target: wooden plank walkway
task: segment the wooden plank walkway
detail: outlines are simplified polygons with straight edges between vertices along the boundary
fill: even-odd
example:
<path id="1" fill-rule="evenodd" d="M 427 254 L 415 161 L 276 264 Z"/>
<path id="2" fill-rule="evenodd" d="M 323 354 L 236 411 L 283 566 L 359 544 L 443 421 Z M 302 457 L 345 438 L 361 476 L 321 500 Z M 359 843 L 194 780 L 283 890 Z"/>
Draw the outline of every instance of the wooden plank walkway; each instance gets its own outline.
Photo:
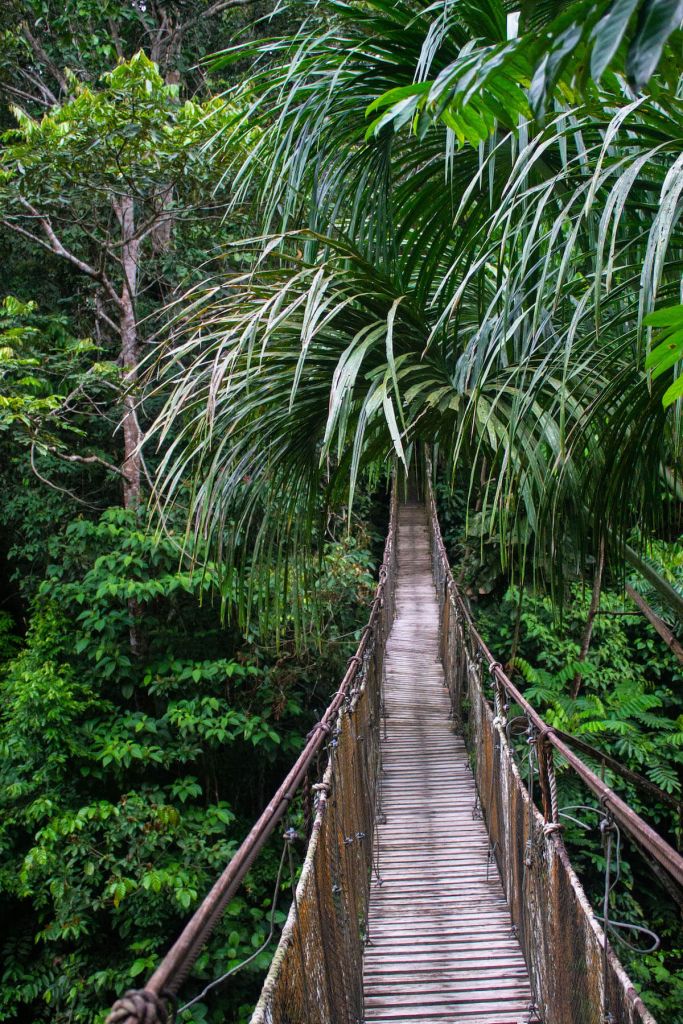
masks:
<path id="1" fill-rule="evenodd" d="M 439 657 L 438 608 L 432 576 L 425 506 L 408 503 L 400 508 L 395 622 L 387 644 L 385 696 L 388 735 L 383 744 L 383 810 L 387 820 L 377 828 L 380 884 L 373 878 L 369 919 L 370 940 L 364 959 L 365 1024 L 412 1022 L 430 1024 L 523 1024 L 532 997 L 526 969 L 512 926 L 495 863 L 488 867 L 488 840 L 483 820 L 473 817 L 475 788 L 462 737 L 454 734 L 449 718 L 449 702 Z"/>

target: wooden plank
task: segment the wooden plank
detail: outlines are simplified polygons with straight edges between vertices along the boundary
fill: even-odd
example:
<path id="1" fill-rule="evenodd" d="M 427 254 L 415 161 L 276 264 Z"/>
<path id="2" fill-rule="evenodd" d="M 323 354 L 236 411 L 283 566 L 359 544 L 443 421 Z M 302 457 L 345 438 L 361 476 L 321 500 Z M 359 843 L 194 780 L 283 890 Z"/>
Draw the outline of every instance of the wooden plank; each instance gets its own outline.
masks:
<path id="1" fill-rule="evenodd" d="M 386 648 L 384 699 L 386 710 L 386 739 L 382 745 L 382 814 L 376 835 L 379 878 L 373 878 L 370 897 L 369 940 L 364 959 L 365 1023 L 375 1024 L 521 1024 L 532 998 L 527 971 L 512 925 L 495 863 L 489 859 L 489 843 L 482 817 L 474 812 L 476 793 L 463 739 L 453 732 L 448 695 L 439 658 L 438 605 L 431 574 L 429 541 L 424 506 L 407 504 L 399 510 L 397 614 Z"/>

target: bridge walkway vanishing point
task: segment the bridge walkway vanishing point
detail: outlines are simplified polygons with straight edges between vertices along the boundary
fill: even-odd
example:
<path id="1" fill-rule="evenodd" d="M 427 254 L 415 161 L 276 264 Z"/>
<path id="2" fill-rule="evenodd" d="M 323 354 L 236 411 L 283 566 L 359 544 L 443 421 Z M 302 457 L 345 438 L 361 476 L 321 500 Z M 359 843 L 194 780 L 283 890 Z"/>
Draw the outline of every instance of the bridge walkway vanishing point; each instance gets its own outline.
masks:
<path id="1" fill-rule="evenodd" d="M 281 867 L 291 865 L 292 902 L 251 1022 L 264 1024 L 656 1024 L 611 948 L 610 892 L 619 881 L 619 850 L 641 856 L 667 893 L 683 903 L 683 858 L 577 755 L 576 749 L 680 814 L 680 805 L 668 794 L 575 737 L 549 727 L 492 656 L 453 578 L 440 532 L 428 458 L 424 482 L 426 505 L 398 504 L 398 486 L 393 485 L 390 522 L 378 584 L 357 651 L 320 721 L 311 731 L 296 762 L 234 856 L 143 987 L 124 994 L 112 1007 L 107 1024 L 186 1024 L 188 1008 L 204 1002 L 214 1021 L 222 1019 L 214 996 L 250 958 L 209 981 L 189 978 L 192 967 L 253 864 L 280 827 Z M 578 809 L 605 864 L 602 912 L 598 917 L 574 872 L 562 836 L 562 814 L 555 777 L 556 762 L 586 794 Z M 302 848 L 306 850 L 297 882 L 293 870 Z M 286 876 L 278 875 L 277 894 Z"/>
<path id="2" fill-rule="evenodd" d="M 398 535 L 398 571 L 395 595 L 396 616 L 386 645 L 384 695 L 386 725 L 382 743 L 382 814 L 375 836 L 379 877 L 372 880 L 369 910 L 369 940 L 364 957 L 365 1021 L 369 1024 L 404 1022 L 461 1024 L 516 1024 L 525 1018 L 532 999 L 527 971 L 495 863 L 489 859 L 489 840 L 481 815 L 476 814 L 476 789 L 462 736 L 455 734 L 440 656 L 439 609 L 432 572 L 430 543 L 425 506 L 407 503 L 400 508 Z"/>

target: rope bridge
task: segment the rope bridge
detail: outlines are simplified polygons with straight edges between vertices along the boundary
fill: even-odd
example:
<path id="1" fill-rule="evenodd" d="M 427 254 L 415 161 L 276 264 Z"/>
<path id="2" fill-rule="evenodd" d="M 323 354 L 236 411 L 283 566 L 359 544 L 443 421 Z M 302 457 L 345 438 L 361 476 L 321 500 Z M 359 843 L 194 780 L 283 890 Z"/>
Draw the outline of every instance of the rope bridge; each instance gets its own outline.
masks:
<path id="1" fill-rule="evenodd" d="M 604 936 L 610 931 L 609 901 L 622 831 L 642 850 L 668 888 L 683 887 L 683 859 L 609 788 L 573 750 L 591 747 L 547 726 L 503 671 L 486 646 L 453 579 L 440 532 L 433 494 L 427 479 L 425 505 L 401 505 L 394 486 L 383 562 L 367 626 L 342 682 L 291 771 L 236 854 L 143 989 L 127 992 L 112 1008 L 107 1024 L 164 1024 L 175 1017 L 179 991 L 230 899 L 298 794 L 310 790 L 314 805 L 305 858 L 282 933 L 251 1024 L 368 1024 L 385 1021 L 461 1022 L 480 1024 L 655 1024 Z M 597 919 L 570 864 L 562 838 L 562 820 L 573 809 L 559 807 L 553 760 L 559 755 L 598 801 L 587 810 L 599 819 L 607 864 L 602 922 Z M 288 863 L 294 877 L 291 847 L 297 833 L 287 829 L 275 892 Z M 439 702 L 448 693 L 452 721 L 445 731 Z M 524 740 L 526 786 L 517 753 L 520 735 Z M 400 814 L 416 815 L 412 833 Z M 430 623 L 419 617 L 419 608 L 430 608 Z M 468 815 L 453 803 L 468 801 Z M 424 534 L 424 554 L 415 538 Z"/>

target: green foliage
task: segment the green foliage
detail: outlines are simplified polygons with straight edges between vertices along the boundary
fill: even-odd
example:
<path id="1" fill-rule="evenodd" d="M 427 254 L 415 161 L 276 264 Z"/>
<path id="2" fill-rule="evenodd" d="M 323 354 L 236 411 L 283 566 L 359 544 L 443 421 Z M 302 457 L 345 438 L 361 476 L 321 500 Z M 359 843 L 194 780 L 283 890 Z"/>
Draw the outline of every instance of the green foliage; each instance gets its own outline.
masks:
<path id="1" fill-rule="evenodd" d="M 5 612 L 0 612 L 0 665 L 6 662 L 15 654 L 19 644 L 18 640 L 14 632 L 14 623 L 12 617 Z"/>
<path id="2" fill-rule="evenodd" d="M 252 18 L 233 4 L 217 4 L 211 0 L 186 0 L 176 3 L 133 5 L 121 0 L 7 0 L 0 13 L 0 92 L 12 100 L 29 101 L 36 109 L 62 101 L 67 97 L 74 78 L 83 83 L 91 83 L 122 59 L 126 59 L 142 49 L 154 56 L 164 76 L 181 78 L 185 94 L 190 95 L 207 88 L 207 76 L 197 68 L 198 58 L 228 43 L 234 30 Z"/>
<path id="3" fill-rule="evenodd" d="M 233 106 L 215 97 L 202 103 L 179 100 L 178 86 L 165 84 L 156 66 L 142 51 L 103 75 L 98 89 L 74 83 L 73 97 L 37 120 L 18 107 L 12 109 L 19 126 L 5 133 L 5 145 L 0 164 L 0 196 L 3 225 L 66 260 L 99 284 L 111 301 L 111 281 L 118 285 L 120 253 L 108 243 L 112 232 L 112 212 L 124 231 L 123 200 L 134 203 L 134 229 L 137 242 L 148 247 L 158 226 L 182 220 L 202 208 L 205 217 L 209 191 L 225 188 L 226 174 L 210 162 L 211 143 L 220 138 L 237 114 Z"/>
<path id="4" fill-rule="evenodd" d="M 663 599 L 659 590 L 654 584 L 660 579 L 670 586 L 676 595 L 683 597 L 683 539 L 664 540 L 657 538 L 647 538 L 636 532 L 632 539 L 643 551 L 643 560 L 647 568 L 653 571 L 655 575 L 651 581 L 641 573 L 631 575 L 631 584 L 642 594 L 653 609 L 676 634 L 681 632 L 683 625 L 680 618 L 672 609 L 669 602 Z"/>
<path id="5" fill-rule="evenodd" d="M 542 118 L 549 107 L 595 100 L 601 78 L 621 89 L 624 77 L 635 94 L 641 92 L 651 80 L 661 61 L 661 73 L 674 90 L 677 76 L 676 58 L 680 56 L 682 8 L 678 0 L 580 0 L 562 5 L 523 4 L 514 37 L 508 39 L 504 5 L 494 1 L 483 5 L 460 4 L 453 17 L 443 10 L 443 28 L 452 31 L 458 23 L 469 28 L 471 42 L 434 78 L 429 77 L 432 62 L 426 55 L 418 82 L 386 91 L 368 106 L 367 114 L 382 110 L 369 126 L 368 136 L 391 124 L 397 130 L 409 123 L 417 134 L 424 134 L 436 118 L 442 121 L 460 145 L 479 146 L 499 128 L 514 130 L 521 119 Z M 653 92 L 658 93 L 658 83 L 652 83 Z"/>
<path id="6" fill-rule="evenodd" d="M 73 414 L 74 401 L 96 405 L 119 375 L 114 363 L 93 361 L 99 350 L 92 340 L 75 338 L 70 334 L 66 317 L 40 315 L 33 303 L 23 303 L 11 296 L 5 296 L 0 307 L 0 440 L 7 445 L 37 445 L 44 452 L 53 449 L 67 451 L 69 442 L 74 445 L 85 433 Z"/>
<path id="7" fill-rule="evenodd" d="M 679 305 L 658 310 L 646 318 L 646 324 L 651 327 L 660 328 L 656 338 L 656 343 L 646 359 L 645 368 L 650 371 L 653 380 L 673 367 L 683 359 L 683 306 Z M 678 375 L 662 396 L 662 404 L 666 407 L 672 404 L 683 395 L 683 379 Z"/>
<path id="8" fill-rule="evenodd" d="M 501 650 L 514 641 L 517 674 L 548 717 L 629 763 L 671 793 L 679 792 L 682 725 L 673 695 L 681 676 L 644 623 L 600 615 L 577 697 L 571 694 L 587 599 L 574 580 L 604 529 L 614 532 L 614 551 L 637 530 L 646 559 L 675 588 L 681 588 L 680 553 L 650 540 L 673 533 L 681 452 L 678 325 L 680 290 L 680 4 L 663 0 L 523 5 L 519 37 L 507 39 L 507 7 L 498 2 L 422 5 L 405 0 L 313 6 L 304 30 L 229 50 L 209 74 L 227 74 L 256 59 L 230 103 L 206 97 L 206 72 L 190 69 L 223 41 L 208 32 L 202 16 L 222 9 L 206 0 L 134 5 L 113 0 L 12 0 L 0 14 L 0 88 L 19 105 L 0 163 L 1 218 L 18 243 L 8 263 L 23 297 L 36 297 L 25 250 L 47 254 L 51 301 L 47 314 L 8 299 L 1 312 L 0 441 L 3 456 L 2 570 L 18 589 L 16 621 L 30 627 L 23 647 L 2 632 L 0 908 L 5 919 L 0 1016 L 23 1022 L 99 1020 L 114 995 L 147 973 L 232 851 L 326 701 L 357 628 L 357 607 L 370 585 L 367 536 L 354 543 L 341 526 L 362 482 L 382 480 L 393 457 L 408 464 L 422 441 L 436 443 L 454 491 L 444 517 L 474 595 L 494 595 L 526 561 L 569 593 L 562 629 L 546 596 L 529 596 L 520 612 L 512 589 L 485 629 Z M 156 315 L 184 279 L 202 283 L 173 314 L 173 335 L 140 418 L 157 413 L 164 471 L 170 531 L 155 541 L 132 513 L 100 512 L 119 485 L 120 341 L 134 319 L 137 351 L 122 360 L 134 378 L 144 338 L 156 340 Z M 255 870 L 196 967 L 196 987 L 237 963 L 265 938 L 277 851 L 273 848 Z M 643 867 L 626 860 L 618 906 L 631 921 L 660 920 L 668 950 L 632 968 L 657 1010 L 674 1019 L 676 923 L 657 897 L 636 887 Z M 194 1020 L 244 1018 L 265 953 L 227 992 L 193 1011 Z M 602 853 L 569 831 L 588 889 L 597 892 Z M 239 231 L 253 240 L 233 247 L 206 288 L 206 261 Z M 628 800 L 665 830 L 672 826 L 666 806 L 645 806 L 630 788 Z M 257 196 L 261 210 L 245 223 L 245 202 Z M 619 595 L 604 595 L 603 610 L 619 610 Z M 57 258 L 73 272 L 55 285 Z M 123 198 L 135 214 L 124 231 Z M 563 798 L 577 797 L 563 771 Z M 198 86 L 203 100 L 181 101 Z"/>
<path id="9" fill-rule="evenodd" d="M 156 65 L 141 51 L 103 75 L 98 89 L 72 82 L 72 96 L 37 120 L 17 106 L 12 111 L 19 127 L 4 133 L 5 148 L 0 158 L 0 225 L 34 247 L 48 251 L 90 282 L 98 330 L 113 334 L 121 369 L 121 388 L 113 393 L 124 409 L 122 433 L 125 471 L 119 469 L 120 459 L 110 460 L 109 469 L 121 475 L 126 505 L 139 501 L 143 473 L 138 449 L 141 438 L 140 417 L 129 390 L 136 380 L 142 356 L 139 322 L 145 314 L 158 310 L 162 276 L 155 255 L 171 250 L 175 228 L 191 219 L 209 222 L 218 218 L 217 203 L 229 183 L 225 166 L 218 169 L 208 157 L 235 117 L 235 107 L 219 99 L 179 102 L 178 87 L 164 81 Z M 153 283 L 158 301 L 148 304 L 141 298 Z M 189 233 L 198 241 L 194 224 Z"/>
<path id="10" fill-rule="evenodd" d="M 673 1024 L 679 1024 L 683 1019 L 681 1008 L 683 1004 L 683 972 L 673 966 L 667 966 L 667 963 L 680 963 L 683 958 L 683 949 L 674 945 L 670 953 L 661 951 L 643 956 L 637 955 L 622 957 L 627 963 L 629 975 L 641 991 L 645 989 L 647 993 L 647 1004 L 656 1018 L 669 1021 Z M 677 941 L 677 928 L 673 922 L 671 932 L 673 942 Z"/>
<path id="11" fill-rule="evenodd" d="M 78 198 L 91 205 L 95 199 L 131 191 L 141 197 L 149 198 L 170 182 L 192 189 L 199 169 L 207 165 L 203 144 L 225 129 L 235 115 L 234 108 L 217 98 L 201 104 L 190 101 L 179 102 L 177 86 L 165 84 L 156 66 L 141 51 L 127 62 L 119 63 L 114 70 L 103 75 L 101 89 L 78 86 L 73 99 L 37 120 L 15 107 L 18 128 L 7 133 L 3 167 L 6 200 L 17 192 L 35 197 L 37 203 L 58 201 L 57 192 L 67 184 L 77 189 Z"/>
<path id="12" fill-rule="evenodd" d="M 34 304 L 24 304 L 8 295 L 3 301 L 1 310 L 0 351 L 0 431 L 8 433 L 14 425 L 20 425 L 30 430 L 36 420 L 41 421 L 55 411 L 59 404 L 59 398 L 46 392 L 45 381 L 37 378 L 34 371 L 41 366 L 40 360 L 26 351 L 37 332 L 36 328 L 20 322 L 34 312 Z"/>
<path id="13" fill-rule="evenodd" d="M 552 573 L 555 593 L 563 593 L 564 554 L 577 571 L 601 533 L 609 530 L 617 551 L 635 526 L 662 533 L 669 508 L 661 499 L 682 458 L 679 403 L 663 408 L 664 376 L 649 381 L 642 369 L 649 341 L 645 316 L 679 296 L 679 164 L 683 117 L 677 77 L 669 60 L 680 37 L 675 34 L 646 95 L 635 100 L 616 72 L 584 90 L 575 86 L 570 42 L 574 21 L 587 31 L 608 14 L 608 5 L 570 5 L 548 36 L 529 27 L 518 40 L 506 40 L 505 9 L 498 3 L 428 7 L 403 2 L 331 5 L 329 29 L 316 22 L 296 36 L 230 50 L 221 61 L 256 58 L 242 93 L 251 106 L 225 141 L 225 154 L 249 133 L 250 148 L 235 177 L 235 201 L 258 193 L 267 234 L 230 250 L 229 270 L 189 293 L 162 362 L 170 394 L 155 427 L 164 442 L 176 430 L 159 472 L 169 502 L 191 497 L 191 517 L 201 522 L 216 550 L 226 548 L 224 526 L 234 511 L 238 526 L 258 520 L 261 560 L 306 558 L 307 538 L 326 521 L 314 505 L 323 486 L 328 508 L 348 502 L 356 480 L 379 473 L 391 457 L 405 463 L 424 440 L 438 447 L 444 470 L 467 494 L 469 520 L 479 512 L 478 531 L 497 543 L 501 568 L 517 567 L 519 578 Z M 562 76 L 547 120 L 533 119 L 529 91 L 536 65 L 521 57 L 529 46 Z M 388 95 L 397 110 L 394 122 L 383 116 L 368 135 L 366 112 Z M 435 90 L 433 111 L 409 109 L 430 82 Z M 633 24 L 623 37 L 633 41 L 644 28 Z M 557 37 L 567 53 L 551 50 Z"/>
<path id="14" fill-rule="evenodd" d="M 585 662 L 578 662 L 579 647 L 591 595 L 577 583 L 567 600 L 560 627 L 550 598 L 536 594 L 524 594 L 521 613 L 519 649 L 509 666 L 523 678 L 525 695 L 544 715 L 549 723 L 570 733 L 584 736 L 589 742 L 649 778 L 667 792 L 680 794 L 683 759 L 683 716 L 679 712 L 677 689 L 683 681 L 683 668 L 663 650 L 661 641 L 640 614 L 621 616 L 625 601 L 618 592 L 603 591 L 600 608 L 594 627 L 593 640 Z M 518 613 L 519 591 L 511 587 L 494 615 L 486 612 L 482 620 L 496 650 L 509 649 Z M 582 675 L 581 689 L 576 697 L 571 697 L 572 683 L 577 671 Z"/>
<path id="15" fill-rule="evenodd" d="M 31 303 L 23 303 L 8 295 L 0 306 L 0 473 L 5 495 L 0 514 L 0 522 L 7 540 L 8 578 L 27 602 L 33 597 L 50 559 L 57 556 L 59 529 L 72 518 L 74 500 L 90 505 L 94 489 L 100 499 L 116 500 L 119 484 L 109 465 L 111 443 L 109 409 L 120 388 L 120 370 L 92 340 L 73 337 L 65 314 L 44 314 Z"/>
<path id="16" fill-rule="evenodd" d="M 230 624 L 222 625 L 212 598 L 217 570 L 209 562 L 199 567 L 183 556 L 173 533 L 154 539 L 127 511 L 111 509 L 95 523 L 78 518 L 69 526 L 58 556 L 40 589 L 25 647 L 15 656 L 10 648 L 2 670 L 0 892 L 3 920 L 12 921 L 3 938 L 4 975 L 0 991 L 0 1020 L 71 1021 L 101 1020 L 106 1006 L 138 976 L 148 973 L 229 859 L 264 798 L 299 749 L 314 717 L 314 701 L 324 703 L 354 639 L 341 637 L 358 626 L 355 609 L 371 584 L 369 557 L 350 540 L 330 544 L 327 561 L 330 656 L 322 659 L 315 648 L 273 650 L 267 633 L 246 643 Z M 228 912 L 195 970 L 195 983 L 215 977 L 259 948 L 268 933 L 275 849 L 264 856 Z M 269 961 L 265 951 L 235 980 L 224 999 L 211 1000 L 212 1014 L 235 1012 L 254 995 L 250 986 Z M 192 1019 L 204 1019 L 206 1005 Z"/>

